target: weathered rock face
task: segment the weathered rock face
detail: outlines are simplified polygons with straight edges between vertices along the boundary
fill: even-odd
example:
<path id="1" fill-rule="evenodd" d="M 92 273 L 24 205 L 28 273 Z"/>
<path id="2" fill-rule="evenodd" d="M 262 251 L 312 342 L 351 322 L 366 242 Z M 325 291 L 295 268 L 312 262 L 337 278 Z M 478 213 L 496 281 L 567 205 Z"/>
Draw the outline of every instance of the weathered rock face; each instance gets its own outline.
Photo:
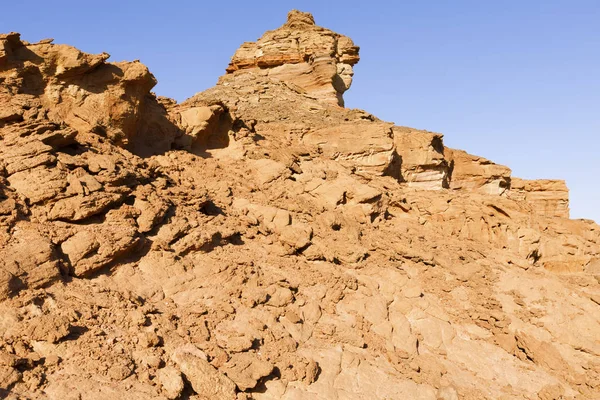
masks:
<path id="1" fill-rule="evenodd" d="M 444 148 L 442 140 L 442 135 L 426 131 L 421 131 L 405 127 L 393 127 L 394 139 L 399 157 L 400 165 L 400 180 L 407 183 L 411 187 L 428 190 L 438 190 L 448 187 L 448 163 L 444 156 Z"/>
<path id="2" fill-rule="evenodd" d="M 450 167 L 450 189 L 471 191 L 493 195 L 507 196 L 513 199 L 526 202 L 531 206 L 532 212 L 540 216 L 569 218 L 569 193 L 565 182 L 560 180 L 527 180 L 511 176 L 511 170 L 507 167 L 496 164 L 482 157 L 472 155 L 460 150 L 444 148 L 444 157 Z"/>
<path id="3" fill-rule="evenodd" d="M 174 138 L 180 134 L 178 130 L 166 117 L 166 113 L 149 92 L 157 82 L 145 66 L 138 62 L 107 63 L 108 54 L 93 55 L 84 53 L 70 46 L 52 44 L 52 39 L 33 44 L 22 42 L 18 34 L 0 35 L 0 58 L 0 79 L 2 83 L 3 111 L 0 115 L 0 121 L 19 121 L 44 118 L 53 123 L 67 124 L 78 132 L 92 132 L 105 137 L 112 142 L 142 155 L 146 155 L 169 150 Z"/>
<path id="4" fill-rule="evenodd" d="M 259 70 L 266 76 L 295 84 L 304 90 L 306 94 L 317 99 L 335 104 L 344 105 L 342 94 L 350 88 L 353 75 L 353 66 L 359 61 L 358 48 L 351 39 L 315 25 L 313 15 L 294 10 L 289 13 L 287 22 L 280 28 L 268 32 L 255 42 L 244 43 L 235 53 L 227 69 L 228 74 L 248 69 Z"/>
<path id="5" fill-rule="evenodd" d="M 568 193 L 563 181 L 527 181 L 512 177 L 508 168 L 462 151 L 445 148 L 440 134 L 393 125 L 363 111 L 342 108 L 320 89 L 332 84 L 301 87 L 277 74 L 277 67 L 300 66 L 320 78 L 318 62 L 352 64 L 358 49 L 338 50 L 343 37 L 315 26 L 311 15 L 293 11 L 284 27 L 243 48 L 265 51 L 251 57 L 237 52 L 229 72 L 212 88 L 180 103 L 148 94 L 154 79 L 140 63 L 107 64 L 106 55 L 92 56 L 45 41 L 30 46 L 13 33 L 0 38 L 0 396 L 59 399 L 155 398 L 274 399 L 513 399 L 599 398 L 600 392 L 600 226 L 589 220 L 568 220 Z M 303 46 L 292 47 L 286 39 L 296 37 Z"/>
<path id="6" fill-rule="evenodd" d="M 451 174 L 451 181 L 449 187 L 456 190 L 463 190 L 476 191 L 492 195 L 503 195 L 511 186 L 511 170 L 504 166 L 496 164 L 484 158 L 471 155 L 463 151 L 445 148 L 444 154 L 450 166 Z"/>
<path id="7" fill-rule="evenodd" d="M 569 218 L 569 193 L 565 182 L 561 180 L 528 180 L 516 178 L 512 178 L 510 196 L 515 199 L 524 200 L 531 204 L 533 212 L 539 215 L 552 216 L 564 218 Z"/>
<path id="8" fill-rule="evenodd" d="M 388 172 L 394 159 L 395 149 L 391 124 L 361 123 L 353 123 L 349 124 L 342 124 L 334 127 L 321 129 L 303 135 L 302 141 L 308 146 L 316 148 L 327 158 L 338 161 L 340 164 L 354 167 L 357 174 L 371 174 L 381 176 Z"/>

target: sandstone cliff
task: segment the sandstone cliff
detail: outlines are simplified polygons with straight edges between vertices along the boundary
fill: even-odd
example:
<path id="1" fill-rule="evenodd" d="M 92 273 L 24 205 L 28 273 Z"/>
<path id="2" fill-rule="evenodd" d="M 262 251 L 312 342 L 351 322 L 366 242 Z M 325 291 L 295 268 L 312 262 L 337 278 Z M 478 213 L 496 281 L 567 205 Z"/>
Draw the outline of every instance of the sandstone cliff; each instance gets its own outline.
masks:
<path id="1" fill-rule="evenodd" d="M 441 134 L 394 125 L 364 111 L 341 108 L 359 52 L 349 38 L 316 26 L 312 15 L 293 10 L 284 26 L 240 47 L 216 86 L 179 104 L 149 93 L 156 80 L 140 62 L 109 63 L 107 54 L 92 55 L 46 40 L 31 45 L 14 33 L 0 36 L 0 260 L 0 398 L 86 399 L 513 399 L 599 398 L 600 394 L 600 227 L 590 220 L 568 220 L 568 192 L 563 181 L 512 178 L 510 169 L 462 151 L 446 148 Z"/>

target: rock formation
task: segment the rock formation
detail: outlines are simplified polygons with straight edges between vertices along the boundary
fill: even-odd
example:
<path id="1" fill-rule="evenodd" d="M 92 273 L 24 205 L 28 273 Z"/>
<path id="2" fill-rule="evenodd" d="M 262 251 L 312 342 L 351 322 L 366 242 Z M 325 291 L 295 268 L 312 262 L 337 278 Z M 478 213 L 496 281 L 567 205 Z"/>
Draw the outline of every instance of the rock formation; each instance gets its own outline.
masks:
<path id="1" fill-rule="evenodd" d="M 510 185 L 511 189 L 510 193 L 513 198 L 525 201 L 532 204 L 533 210 L 536 214 L 569 218 L 569 203 L 568 190 L 564 181 L 558 180 L 526 180 L 517 178 L 513 178 Z"/>
<path id="2" fill-rule="evenodd" d="M 14 33 L 0 36 L 0 260 L 0 397 L 66 399 L 415 399 L 591 399 L 600 397 L 600 227 L 590 220 L 568 220 L 568 192 L 563 181 L 518 179 L 508 169 L 484 158 L 444 147 L 442 134 L 393 125 L 363 111 L 340 107 L 359 53 L 349 38 L 316 26 L 312 15 L 292 10 L 285 25 L 240 48 L 216 86 L 179 104 L 149 93 L 156 80 L 141 63 L 109 63 L 107 54 L 91 55 L 47 40 L 31 45 Z"/>
<path id="3" fill-rule="evenodd" d="M 294 84 L 311 97 L 343 106 L 342 94 L 350 88 L 353 75 L 353 67 L 359 60 L 358 52 L 359 48 L 347 37 L 315 25 L 314 17 L 310 14 L 292 10 L 288 15 L 288 20 L 282 27 L 268 32 L 255 42 L 244 43 L 235 53 L 227 69 L 227 73 L 238 74 L 251 70 L 264 76 Z"/>

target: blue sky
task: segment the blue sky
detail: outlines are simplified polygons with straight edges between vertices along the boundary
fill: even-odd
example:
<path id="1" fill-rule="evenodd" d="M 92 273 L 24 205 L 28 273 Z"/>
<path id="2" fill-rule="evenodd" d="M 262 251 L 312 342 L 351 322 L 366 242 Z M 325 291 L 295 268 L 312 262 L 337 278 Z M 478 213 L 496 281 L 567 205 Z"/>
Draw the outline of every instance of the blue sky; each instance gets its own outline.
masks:
<path id="1" fill-rule="evenodd" d="M 318 24 L 349 36 L 361 47 L 361 62 L 356 66 L 353 86 L 345 96 L 347 106 L 365 109 L 381 118 L 398 124 L 444 133 L 446 146 L 464 149 L 510 167 L 516 177 L 565 179 L 571 191 L 571 214 L 573 218 L 590 218 L 600 222 L 600 23 L 600 1 L 595 0 L 415 1 L 244 1 L 232 0 L 220 2 L 186 1 L 122 1 L 106 0 L 100 2 L 31 0 L 3 2 L 0 17 L 0 32 L 19 31 L 29 42 L 52 36 L 57 43 L 68 43 L 90 53 L 109 52 L 113 61 L 141 59 L 159 79 L 156 93 L 182 100 L 213 85 L 224 70 L 232 54 L 242 42 L 255 40 L 266 30 L 275 28 L 284 23 L 287 11 L 293 8 L 312 12 Z"/>

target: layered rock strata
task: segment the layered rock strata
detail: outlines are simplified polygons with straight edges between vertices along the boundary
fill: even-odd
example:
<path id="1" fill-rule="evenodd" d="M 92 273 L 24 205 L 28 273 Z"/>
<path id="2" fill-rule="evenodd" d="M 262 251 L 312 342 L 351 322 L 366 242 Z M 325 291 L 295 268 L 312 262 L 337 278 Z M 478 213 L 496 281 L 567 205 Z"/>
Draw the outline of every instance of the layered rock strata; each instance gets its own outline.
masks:
<path id="1" fill-rule="evenodd" d="M 555 217 L 569 218 L 569 192 L 565 182 L 561 180 L 528 180 L 516 178 L 511 178 L 511 189 L 510 194 L 512 198 L 524 200 L 531 204 L 534 212 L 540 215 L 557 216 Z"/>
<path id="2" fill-rule="evenodd" d="M 288 15 L 288 20 L 282 27 L 266 33 L 255 42 L 246 42 L 236 51 L 226 71 L 232 74 L 251 70 L 271 78 L 291 83 L 302 89 L 307 95 L 320 100 L 344 106 L 342 94 L 351 87 L 353 73 L 353 67 L 359 60 L 359 48 L 347 37 L 316 25 L 312 15 L 298 11 L 291 11 Z"/>

